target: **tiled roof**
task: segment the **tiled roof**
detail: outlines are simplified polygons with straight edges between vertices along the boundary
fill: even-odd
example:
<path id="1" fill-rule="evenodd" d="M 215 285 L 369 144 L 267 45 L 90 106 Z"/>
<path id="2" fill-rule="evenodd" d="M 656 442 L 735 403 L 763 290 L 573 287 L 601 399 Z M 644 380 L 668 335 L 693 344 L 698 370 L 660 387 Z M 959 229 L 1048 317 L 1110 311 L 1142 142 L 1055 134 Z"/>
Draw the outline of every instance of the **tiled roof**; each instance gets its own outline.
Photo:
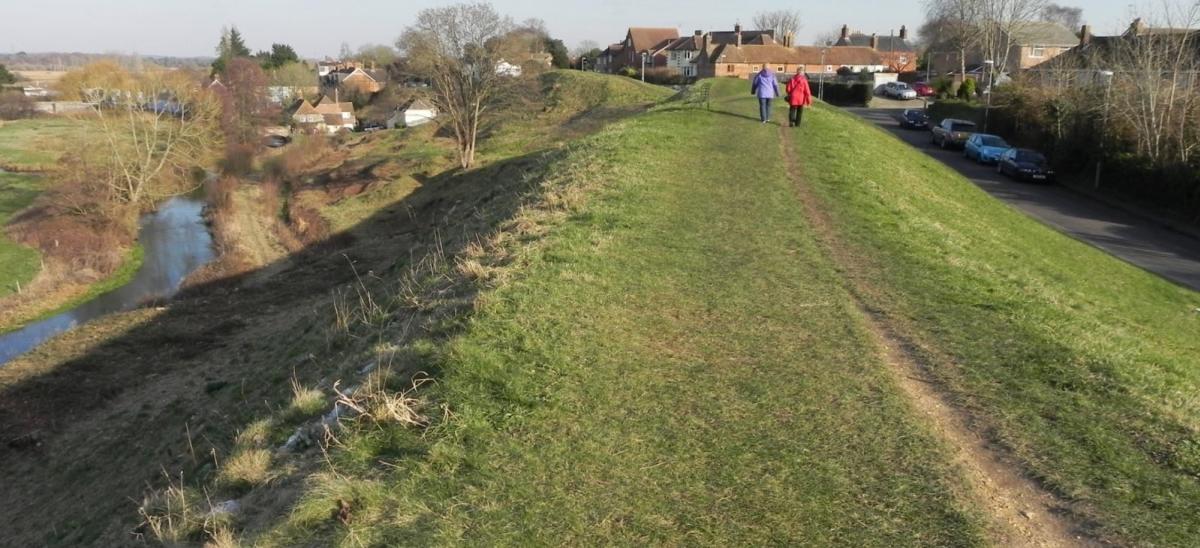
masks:
<path id="1" fill-rule="evenodd" d="M 724 44 L 715 49 L 711 57 L 711 63 L 785 64 L 822 65 L 822 48 L 807 46 L 789 48 L 779 44 L 763 45 L 744 45 L 740 47 Z M 824 65 L 875 66 L 883 64 L 880 54 L 870 48 L 851 46 L 829 48 L 824 57 Z"/>
<path id="2" fill-rule="evenodd" d="M 339 114 L 345 112 L 354 113 L 353 102 L 336 102 L 327 95 L 315 106 L 315 112 L 323 114 Z"/>
<path id="3" fill-rule="evenodd" d="M 759 45 L 766 45 L 774 42 L 773 38 L 774 34 L 774 30 L 754 30 L 750 31 L 742 30 L 742 44 Z M 709 40 L 711 45 L 728 44 L 736 44 L 737 38 L 737 31 L 715 31 L 709 33 Z"/>
<path id="4" fill-rule="evenodd" d="M 638 52 L 651 49 L 655 46 L 678 38 L 678 30 L 673 28 L 650 28 L 632 27 L 628 29 L 628 37 L 631 38 L 634 50 Z"/>
<path id="5" fill-rule="evenodd" d="M 881 52 L 910 52 L 915 51 L 914 46 L 908 43 L 908 41 L 892 35 L 885 36 L 877 36 L 878 43 L 877 50 Z M 871 36 L 860 33 L 855 33 L 846 38 L 840 39 L 835 45 L 839 47 L 851 46 L 866 47 L 871 47 Z"/>
<path id="6" fill-rule="evenodd" d="M 1072 46 L 1079 43 L 1079 39 L 1074 32 L 1057 23 L 1036 21 L 1021 23 L 1010 33 L 1012 41 L 1019 45 L 1060 46 Z"/>
<path id="7" fill-rule="evenodd" d="M 694 35 L 690 36 L 681 37 L 671 42 L 666 49 L 670 51 L 697 51 L 701 48 L 702 42 L 702 37 Z"/>

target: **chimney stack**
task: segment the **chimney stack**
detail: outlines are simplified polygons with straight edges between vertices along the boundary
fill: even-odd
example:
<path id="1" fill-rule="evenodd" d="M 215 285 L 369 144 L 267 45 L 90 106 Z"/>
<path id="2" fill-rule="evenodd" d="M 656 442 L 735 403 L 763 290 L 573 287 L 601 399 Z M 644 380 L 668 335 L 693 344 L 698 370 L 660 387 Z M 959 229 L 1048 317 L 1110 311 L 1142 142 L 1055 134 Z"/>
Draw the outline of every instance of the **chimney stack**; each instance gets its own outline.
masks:
<path id="1" fill-rule="evenodd" d="M 907 35 L 908 35 L 906 26 L 902 25 L 899 35 L 900 40 L 905 41 L 907 40 Z"/>
<path id="2" fill-rule="evenodd" d="M 848 41 L 850 32 L 848 25 L 843 25 L 841 32 L 840 37 L 843 42 Z"/>
<path id="3" fill-rule="evenodd" d="M 1082 27 L 1080 34 L 1080 41 L 1079 46 L 1085 46 L 1090 44 L 1092 38 L 1092 34 L 1090 25 L 1084 24 Z"/>
<path id="4" fill-rule="evenodd" d="M 793 47 L 794 41 L 794 37 L 793 33 L 786 33 L 783 38 L 784 42 L 783 45 L 789 48 Z"/>
<path id="5" fill-rule="evenodd" d="M 695 30 L 694 32 L 694 36 L 699 37 L 703 35 L 703 34 L 702 30 Z"/>
<path id="6" fill-rule="evenodd" d="M 736 37 L 736 46 L 741 48 L 742 44 L 742 28 L 740 23 L 736 23 L 734 29 Z"/>
<path id="7" fill-rule="evenodd" d="M 870 47 L 877 50 L 879 44 L 878 37 L 877 33 L 873 33 L 870 40 Z"/>

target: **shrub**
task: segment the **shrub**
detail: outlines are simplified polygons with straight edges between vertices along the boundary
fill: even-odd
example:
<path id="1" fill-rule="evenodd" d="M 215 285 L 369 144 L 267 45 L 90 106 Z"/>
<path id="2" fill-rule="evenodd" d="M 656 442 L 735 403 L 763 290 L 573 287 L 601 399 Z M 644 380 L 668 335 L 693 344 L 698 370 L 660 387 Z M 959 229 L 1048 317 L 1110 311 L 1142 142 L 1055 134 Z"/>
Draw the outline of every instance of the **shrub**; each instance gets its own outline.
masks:
<path id="1" fill-rule="evenodd" d="M 942 77 L 936 80 L 932 85 L 939 99 L 945 99 L 950 97 L 954 94 L 955 88 L 954 81 L 951 79 Z"/>
<path id="2" fill-rule="evenodd" d="M 637 70 L 631 67 L 626 66 L 621 68 L 617 73 L 617 74 L 632 78 L 638 78 L 639 74 Z"/>
<path id="3" fill-rule="evenodd" d="M 0 120 L 13 120 L 34 117 L 37 112 L 34 106 L 33 100 L 22 93 L 14 92 L 0 92 Z"/>
<path id="4" fill-rule="evenodd" d="M 870 101 L 873 95 L 873 84 L 862 82 L 828 82 L 824 82 L 824 100 L 830 104 L 842 106 L 866 106 Z M 814 94 L 820 93 L 820 82 L 812 82 Z"/>
<path id="5" fill-rule="evenodd" d="M 689 78 L 683 76 L 680 72 L 663 67 L 659 67 L 646 70 L 645 77 L 645 82 L 661 85 L 683 85 L 689 83 Z"/>
<path id="6" fill-rule="evenodd" d="M 976 83 L 974 79 L 968 78 L 962 82 L 957 91 L 957 98 L 968 101 L 975 99 L 976 94 Z"/>

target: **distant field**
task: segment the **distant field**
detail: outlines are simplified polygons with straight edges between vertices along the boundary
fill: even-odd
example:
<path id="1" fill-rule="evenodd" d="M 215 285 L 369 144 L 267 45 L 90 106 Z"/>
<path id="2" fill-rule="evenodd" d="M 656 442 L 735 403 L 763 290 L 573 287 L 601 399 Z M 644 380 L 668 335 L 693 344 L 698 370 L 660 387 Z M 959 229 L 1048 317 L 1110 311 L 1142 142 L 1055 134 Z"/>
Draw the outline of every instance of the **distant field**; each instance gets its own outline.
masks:
<path id="1" fill-rule="evenodd" d="M 39 85 L 50 85 L 56 82 L 68 72 L 64 71 L 32 70 L 14 70 L 13 73 L 19 77 Z"/>
<path id="2" fill-rule="evenodd" d="M 44 170 L 53 166 L 66 147 L 65 138 L 82 126 L 77 119 L 58 117 L 33 118 L 32 119 L 0 122 L 0 168 L 6 168 L 10 170 Z"/>

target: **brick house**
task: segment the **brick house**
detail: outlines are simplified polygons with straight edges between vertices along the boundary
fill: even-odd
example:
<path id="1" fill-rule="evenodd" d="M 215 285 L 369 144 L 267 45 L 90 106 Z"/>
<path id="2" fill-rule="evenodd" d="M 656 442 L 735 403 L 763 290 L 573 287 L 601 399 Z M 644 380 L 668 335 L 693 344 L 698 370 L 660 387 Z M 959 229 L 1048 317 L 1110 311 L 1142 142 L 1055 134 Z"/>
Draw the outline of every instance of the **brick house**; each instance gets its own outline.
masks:
<path id="1" fill-rule="evenodd" d="M 774 43 L 774 30 L 743 31 L 739 23 L 732 31 L 717 31 L 706 33 L 700 30 L 696 30 L 693 35 L 679 38 L 670 43 L 666 48 L 667 56 L 667 68 L 688 77 L 697 77 L 696 65 L 693 61 L 707 45 L 712 46 L 728 44 L 736 44 L 740 35 L 743 45 L 769 45 Z"/>
<path id="2" fill-rule="evenodd" d="M 648 56 L 646 67 L 665 67 L 667 63 L 666 47 L 679 38 L 677 29 L 669 28 L 630 27 L 627 31 L 626 38 L 620 43 L 619 48 L 614 48 L 615 44 L 607 49 L 602 53 L 600 63 L 606 72 L 615 72 L 625 67 L 631 67 L 640 71 L 643 54 Z"/>
<path id="3" fill-rule="evenodd" d="M 1094 36 L 1089 25 L 1083 25 L 1079 34 L 1078 44 L 1066 52 L 1026 70 L 1026 74 L 1041 83 L 1068 84 L 1087 86 L 1103 83 L 1102 73 L 1113 69 L 1120 64 L 1121 51 L 1136 47 L 1139 40 L 1153 40 L 1165 38 L 1186 39 L 1191 44 L 1194 62 L 1200 63 L 1200 29 L 1160 28 L 1149 27 L 1140 18 L 1135 20 L 1125 32 L 1119 35 L 1105 36 Z M 1193 85 L 1200 81 L 1195 79 Z"/>
<path id="4" fill-rule="evenodd" d="M 850 46 L 824 48 L 807 46 L 794 47 L 790 36 L 783 37 L 782 42 L 777 42 L 770 34 L 760 34 L 752 38 L 756 43 L 747 43 L 739 25 L 732 34 L 732 42 L 713 43 L 718 40 L 725 41 L 726 37 L 703 36 L 701 50 L 694 58 L 695 74 L 699 77 L 728 77 L 747 78 L 766 66 L 778 73 L 791 73 L 799 69 L 807 73 L 836 73 L 838 69 L 845 67 L 856 72 L 862 71 L 879 72 L 887 68 L 878 52 L 868 47 Z"/>
<path id="5" fill-rule="evenodd" d="M 908 33 L 906 25 L 902 25 L 898 36 L 891 35 L 883 36 L 876 34 L 867 35 L 860 32 L 851 32 L 849 25 L 843 25 L 839 39 L 833 46 L 838 47 L 866 47 L 874 50 L 879 54 L 887 68 L 888 72 L 911 72 L 916 70 L 918 58 L 917 48 L 908 41 Z"/>
<path id="6" fill-rule="evenodd" d="M 318 72 L 323 94 L 329 94 L 335 91 L 348 95 L 356 94 L 369 96 L 382 90 L 387 80 L 383 71 L 375 70 L 374 67 L 368 69 L 360 63 L 354 62 L 347 62 L 334 65 L 318 65 Z"/>
<path id="7" fill-rule="evenodd" d="M 1002 49 L 1006 56 L 998 66 L 1004 66 L 1008 75 L 1014 75 L 1066 52 L 1077 45 L 1079 40 L 1074 32 L 1057 23 L 1036 21 L 1019 24 L 1013 31 L 1004 33 Z M 931 71 L 937 74 L 954 74 L 960 72 L 962 64 L 966 66 L 968 74 L 978 71 L 984 64 L 987 54 L 978 47 L 966 50 L 965 55 L 955 49 L 935 45 L 930 48 L 929 59 Z"/>
<path id="8" fill-rule="evenodd" d="M 324 96 L 316 106 L 303 99 L 296 103 L 290 112 L 293 125 L 301 132 L 310 133 L 327 133 L 331 134 L 345 130 L 350 131 L 354 129 L 358 122 L 354 112 L 354 104 L 347 102 L 339 102 L 328 96 Z"/>

